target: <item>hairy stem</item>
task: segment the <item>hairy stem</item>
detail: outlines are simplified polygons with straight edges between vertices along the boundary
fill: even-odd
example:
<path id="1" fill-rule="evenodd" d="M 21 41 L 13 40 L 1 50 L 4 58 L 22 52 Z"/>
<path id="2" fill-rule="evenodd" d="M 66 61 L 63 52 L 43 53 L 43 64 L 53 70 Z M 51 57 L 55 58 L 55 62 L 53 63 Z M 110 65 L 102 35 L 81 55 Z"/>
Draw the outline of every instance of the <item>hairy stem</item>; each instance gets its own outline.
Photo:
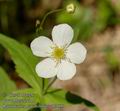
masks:
<path id="1" fill-rule="evenodd" d="M 38 28 L 43 29 L 43 25 L 47 17 L 51 14 L 65 10 L 63 9 L 58 9 L 56 10 L 51 11 L 46 14 L 45 15 L 42 20 L 40 24 L 40 27 Z"/>
<path id="2" fill-rule="evenodd" d="M 53 80 L 50 81 L 48 85 L 43 92 L 44 96 L 46 94 L 48 90 L 56 80 L 57 79 L 56 75 L 53 79 Z"/>

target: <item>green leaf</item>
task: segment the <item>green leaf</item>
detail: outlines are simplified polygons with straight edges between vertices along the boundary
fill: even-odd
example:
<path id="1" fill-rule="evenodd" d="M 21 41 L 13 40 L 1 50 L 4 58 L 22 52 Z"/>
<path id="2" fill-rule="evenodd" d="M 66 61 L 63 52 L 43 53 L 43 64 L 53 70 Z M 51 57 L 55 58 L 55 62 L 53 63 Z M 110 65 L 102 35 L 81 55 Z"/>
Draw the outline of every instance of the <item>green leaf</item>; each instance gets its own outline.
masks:
<path id="1" fill-rule="evenodd" d="M 33 108 L 28 111 L 44 111 L 40 109 L 42 108 Z"/>
<path id="2" fill-rule="evenodd" d="M 10 38 L 2 34 L 0 34 L 0 43 L 3 47 L 7 49 L 10 54 L 12 58 L 12 59 L 16 65 L 16 70 L 21 78 L 25 80 L 30 86 L 38 90 L 39 92 L 40 90 L 41 80 L 37 75 L 35 71 L 35 65 L 37 64 L 38 60 L 39 59 L 34 56 L 33 55 L 30 49 L 26 46 L 17 42 L 17 41 Z"/>
<path id="3" fill-rule="evenodd" d="M 66 96 L 67 101 L 68 101 L 72 104 L 79 104 L 83 103 L 84 104 L 89 108 L 93 109 L 95 111 L 100 111 L 98 107 L 93 103 L 81 97 L 76 95 L 69 92 L 68 93 L 67 91 Z"/>
<path id="4" fill-rule="evenodd" d="M 68 105 L 69 103 L 65 98 L 66 93 L 63 91 L 59 91 L 52 93 L 52 92 L 47 94 L 44 96 L 44 100 L 45 104 L 61 104 Z"/>
<path id="5" fill-rule="evenodd" d="M 35 90 L 31 88 L 27 88 L 29 89 L 19 90 L 18 90 L 12 93 L 5 97 L 6 98 L 1 101 L 0 102 L 0 111 L 27 111 L 31 109 L 32 108 L 36 107 L 36 104 L 41 100 L 39 100 L 40 98 L 37 92 L 35 92 Z"/>
<path id="6" fill-rule="evenodd" d="M 5 71 L 0 67 L 0 100 L 2 100 L 7 94 L 11 93 L 11 92 L 16 90 L 16 86 L 14 82 L 11 80 L 10 79 L 7 75 Z"/>
<path id="7" fill-rule="evenodd" d="M 76 95 L 69 92 L 66 93 L 65 91 L 58 91 L 54 92 L 52 94 L 52 92 L 45 95 L 44 100 L 45 104 L 52 104 L 50 103 L 55 104 L 67 105 L 76 104 L 85 104 L 86 106 L 94 111 L 100 111 L 98 107 L 93 103 L 81 97 Z"/>

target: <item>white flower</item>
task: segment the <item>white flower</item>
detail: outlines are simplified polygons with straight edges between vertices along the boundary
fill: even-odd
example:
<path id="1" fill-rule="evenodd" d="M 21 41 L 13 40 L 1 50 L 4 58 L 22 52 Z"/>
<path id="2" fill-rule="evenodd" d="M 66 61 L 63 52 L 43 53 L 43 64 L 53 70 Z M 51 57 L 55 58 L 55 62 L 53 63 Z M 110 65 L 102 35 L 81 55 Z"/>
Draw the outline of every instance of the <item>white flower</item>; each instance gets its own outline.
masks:
<path id="1" fill-rule="evenodd" d="M 44 36 L 41 36 L 33 40 L 31 44 L 31 48 L 34 55 L 41 57 L 45 57 L 45 59 L 41 61 L 41 62 L 37 64 L 36 69 L 36 73 L 37 71 L 38 76 L 45 78 L 50 78 L 56 76 L 61 80 L 68 80 L 72 78 L 76 73 L 76 68 L 75 64 L 79 64 L 83 62 L 86 57 L 86 49 L 82 44 L 78 42 L 74 43 L 71 46 L 70 44 L 72 40 L 73 36 L 73 29 L 67 24 L 61 24 L 54 27 L 52 31 L 52 37 L 53 41 L 52 41 L 48 38 Z"/>

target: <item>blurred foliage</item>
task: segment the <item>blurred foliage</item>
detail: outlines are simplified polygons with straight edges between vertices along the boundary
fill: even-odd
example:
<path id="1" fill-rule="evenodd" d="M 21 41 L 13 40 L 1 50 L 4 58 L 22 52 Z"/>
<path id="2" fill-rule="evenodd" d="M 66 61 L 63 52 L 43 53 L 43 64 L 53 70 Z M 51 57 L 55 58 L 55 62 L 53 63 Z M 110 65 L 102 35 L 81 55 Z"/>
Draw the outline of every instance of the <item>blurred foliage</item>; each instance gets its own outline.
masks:
<path id="1" fill-rule="evenodd" d="M 75 31 L 75 34 L 74 41 L 79 40 L 88 40 L 92 35 L 94 33 L 102 31 L 108 26 L 120 23 L 119 18 L 119 13 L 118 15 L 119 9 L 119 1 L 117 5 L 113 5 L 111 1 L 109 0 L 100 0 L 94 1 L 94 3 L 93 4 L 85 5 L 83 4 L 82 0 L 57 0 L 55 1 L 58 2 L 58 6 L 56 8 L 65 8 L 68 3 L 74 3 L 76 6 L 76 10 L 74 14 L 69 14 L 65 11 L 56 14 L 56 13 L 50 15 L 44 25 L 46 31 L 41 31 L 41 33 L 46 33 L 47 36 L 48 34 L 48 29 L 51 30 L 51 24 L 53 27 L 53 24 L 57 23 L 63 23 L 65 22 L 71 24 Z M 51 0 L 25 0 L 4 0 L 0 1 L 0 32 L 15 38 L 21 41 L 28 43 L 36 36 L 35 33 L 35 23 L 37 19 L 42 19 L 44 14 L 51 10 L 54 10 L 55 8 L 50 8 L 50 6 L 44 4 L 51 1 L 52 7 L 57 4 L 54 3 L 53 4 Z M 61 3 L 59 3 L 59 1 L 61 1 Z"/>
<path id="2" fill-rule="evenodd" d="M 105 55 L 106 61 L 109 67 L 111 72 L 114 72 L 119 70 L 120 64 L 119 58 L 115 56 L 117 55 L 114 54 L 114 51 L 112 47 L 108 46 L 109 47 L 106 47 L 104 51 L 105 51 L 105 53 L 106 57 Z"/>

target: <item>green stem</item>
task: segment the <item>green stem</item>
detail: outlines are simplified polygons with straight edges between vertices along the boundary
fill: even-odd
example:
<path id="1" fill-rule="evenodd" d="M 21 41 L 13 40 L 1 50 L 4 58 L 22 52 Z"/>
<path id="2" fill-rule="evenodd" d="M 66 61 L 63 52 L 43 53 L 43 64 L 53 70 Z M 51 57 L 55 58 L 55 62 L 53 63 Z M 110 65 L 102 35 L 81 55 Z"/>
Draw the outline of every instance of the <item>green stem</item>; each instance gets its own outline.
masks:
<path id="1" fill-rule="evenodd" d="M 43 29 L 43 25 L 47 17 L 51 14 L 65 10 L 63 9 L 58 9 L 56 10 L 51 11 L 46 14 L 45 15 L 42 20 L 40 24 L 40 27 L 38 28 Z"/>
<path id="2" fill-rule="evenodd" d="M 53 79 L 53 80 L 50 81 L 48 85 L 43 92 L 43 95 L 45 95 L 50 87 L 51 87 L 54 82 L 55 82 L 57 78 L 56 75 Z"/>
<path id="3" fill-rule="evenodd" d="M 49 93 L 53 93 L 61 91 L 63 89 L 56 89 L 52 91 L 47 92 Z"/>
<path id="4" fill-rule="evenodd" d="M 42 91 L 44 91 L 45 81 L 44 77 L 43 79 L 42 77 Z"/>

